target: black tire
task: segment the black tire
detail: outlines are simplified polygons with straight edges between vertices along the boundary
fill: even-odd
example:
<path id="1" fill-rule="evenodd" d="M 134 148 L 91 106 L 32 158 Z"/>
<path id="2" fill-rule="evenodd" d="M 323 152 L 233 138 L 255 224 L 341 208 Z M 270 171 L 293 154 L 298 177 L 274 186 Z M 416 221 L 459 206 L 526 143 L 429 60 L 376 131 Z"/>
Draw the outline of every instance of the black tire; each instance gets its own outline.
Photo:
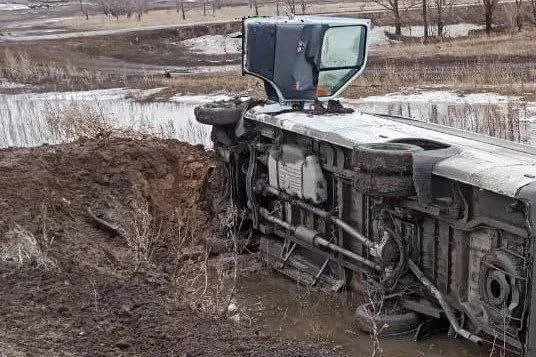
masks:
<path id="1" fill-rule="evenodd" d="M 415 330 L 418 326 L 420 322 L 420 318 L 418 314 L 412 311 L 404 310 L 399 312 L 380 314 L 375 314 L 371 312 L 369 308 L 370 304 L 365 304 L 358 307 L 355 314 L 357 327 L 361 330 L 370 334 L 376 333 L 381 336 L 399 335 L 409 333 Z"/>
<path id="2" fill-rule="evenodd" d="M 227 125 L 236 124 L 241 118 L 243 112 L 247 105 L 247 104 L 239 99 L 233 99 L 231 100 L 219 101 L 208 103 L 195 107 L 194 112 L 196 120 L 202 124 L 213 125 Z"/>
<path id="3" fill-rule="evenodd" d="M 413 177 L 409 175 L 380 174 L 364 172 L 356 172 L 354 175 L 353 186 L 356 190 L 370 196 L 383 197 L 407 197 L 415 195 L 415 191 Z"/>
<path id="4" fill-rule="evenodd" d="M 354 150 L 354 166 L 360 170 L 367 172 L 380 173 L 411 173 L 413 170 L 413 152 L 424 150 L 420 146 L 403 143 L 372 143 L 357 146 Z"/>
<path id="5" fill-rule="evenodd" d="M 211 139 L 214 144 L 215 147 L 219 146 L 228 147 L 232 146 L 233 142 L 227 131 L 225 127 L 215 125 L 212 127 L 211 134 Z"/>

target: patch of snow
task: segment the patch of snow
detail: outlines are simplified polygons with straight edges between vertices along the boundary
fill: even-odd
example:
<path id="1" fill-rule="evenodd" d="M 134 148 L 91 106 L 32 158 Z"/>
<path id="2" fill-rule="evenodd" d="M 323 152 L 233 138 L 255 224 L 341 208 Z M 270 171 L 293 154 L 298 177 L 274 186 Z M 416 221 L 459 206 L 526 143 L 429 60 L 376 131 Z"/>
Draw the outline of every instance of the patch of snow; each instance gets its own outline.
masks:
<path id="1" fill-rule="evenodd" d="M 390 32 L 390 28 L 381 26 L 383 27 L 375 27 L 369 32 L 369 36 L 368 38 L 369 42 L 369 46 L 372 47 L 388 45 L 394 42 L 395 41 L 390 40 L 387 35 L 386 32 Z"/>
<path id="2" fill-rule="evenodd" d="M 185 40 L 180 42 L 180 44 L 185 45 L 195 52 L 212 55 L 231 54 L 237 54 L 241 53 L 242 48 L 241 44 L 242 42 L 240 38 L 236 38 L 236 33 L 225 35 L 208 35 Z"/>
<path id="3" fill-rule="evenodd" d="M 528 104 L 526 108 L 527 116 L 527 121 L 534 122 L 536 122 L 536 103 L 533 102 Z"/>
<path id="4" fill-rule="evenodd" d="M 28 21 L 23 21 L 15 23 L 10 25 L 10 28 L 14 29 L 17 28 L 27 28 L 37 26 L 43 26 L 41 25 L 56 23 L 67 19 L 69 18 L 55 18 L 51 19 L 43 19 L 35 21 L 36 20 Z"/>
<path id="5" fill-rule="evenodd" d="M 227 100 L 233 98 L 226 94 L 199 95 L 179 95 L 174 96 L 169 99 L 174 102 L 185 103 L 191 103 L 198 104 L 209 103 L 215 101 Z"/>
<path id="6" fill-rule="evenodd" d="M 7 11 L 24 10 L 29 9 L 29 7 L 25 5 L 21 4 L 11 3 L 0 3 L 0 11 Z"/>
<path id="7" fill-rule="evenodd" d="M 4 82 L 0 81 L 0 89 L 17 89 L 27 87 L 27 85 L 25 84 L 13 82 L 6 81 Z"/>
<path id="8" fill-rule="evenodd" d="M 123 88 L 102 89 L 85 91 L 63 92 L 31 93 L 31 100 L 39 100 L 46 101 L 50 100 L 57 101 L 111 101 L 131 98 L 142 99 L 155 94 L 165 89 L 163 87 L 146 90 Z M 29 94 L 17 94 L 22 98 L 29 96 Z"/>
<path id="9" fill-rule="evenodd" d="M 483 93 L 463 94 L 447 91 L 421 91 L 421 92 L 409 94 L 396 92 L 381 96 L 372 96 L 363 98 L 356 100 L 347 100 L 351 103 L 378 102 L 401 102 L 424 103 L 440 103 L 463 104 L 503 104 L 513 100 L 520 100 L 519 97 L 506 96 L 492 93 Z"/>

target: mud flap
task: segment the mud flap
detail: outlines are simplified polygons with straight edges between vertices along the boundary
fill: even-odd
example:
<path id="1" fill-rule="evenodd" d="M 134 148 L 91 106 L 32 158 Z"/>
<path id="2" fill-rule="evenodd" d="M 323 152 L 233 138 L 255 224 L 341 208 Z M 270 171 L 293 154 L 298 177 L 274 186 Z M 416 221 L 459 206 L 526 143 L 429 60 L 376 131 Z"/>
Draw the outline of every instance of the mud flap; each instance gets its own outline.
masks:
<path id="1" fill-rule="evenodd" d="M 320 251 L 313 251 L 308 247 L 306 248 L 295 242 L 288 239 L 284 240 L 263 235 L 261 238 L 259 249 L 265 253 L 266 259 L 273 269 L 304 285 L 318 287 L 323 290 L 337 292 L 345 285 L 346 279 L 345 268 L 328 254 Z"/>

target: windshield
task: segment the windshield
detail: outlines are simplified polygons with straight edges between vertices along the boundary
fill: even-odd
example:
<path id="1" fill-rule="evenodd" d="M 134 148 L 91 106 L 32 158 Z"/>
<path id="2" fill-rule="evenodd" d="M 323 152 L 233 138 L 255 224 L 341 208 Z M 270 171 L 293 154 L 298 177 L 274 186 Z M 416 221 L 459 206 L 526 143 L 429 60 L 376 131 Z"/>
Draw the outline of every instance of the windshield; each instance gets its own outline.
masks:
<path id="1" fill-rule="evenodd" d="M 366 26 L 339 26 L 329 28 L 326 32 L 324 36 L 321 54 L 317 93 L 319 97 L 330 96 L 337 92 L 360 70 L 363 65 L 365 56 L 366 34 Z"/>

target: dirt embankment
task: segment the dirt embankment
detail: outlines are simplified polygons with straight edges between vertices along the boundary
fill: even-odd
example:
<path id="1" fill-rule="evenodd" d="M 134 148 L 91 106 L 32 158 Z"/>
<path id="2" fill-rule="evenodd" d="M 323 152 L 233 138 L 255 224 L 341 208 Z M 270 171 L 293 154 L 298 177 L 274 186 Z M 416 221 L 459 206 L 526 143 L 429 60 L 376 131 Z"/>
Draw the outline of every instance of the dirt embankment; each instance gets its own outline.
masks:
<path id="1" fill-rule="evenodd" d="M 211 153 L 176 141 L 111 138 L 102 138 L 63 145 L 26 149 L 9 149 L 0 151 L 0 205 L 2 212 L 0 223 L 0 354 L 10 356 L 81 356 L 126 355 L 149 356 L 246 355 L 326 355 L 332 352 L 270 338 L 255 326 L 246 326 L 191 310 L 186 299 L 188 293 L 180 282 L 190 278 L 183 273 L 185 264 L 194 264 L 183 253 L 189 246 L 207 246 L 220 232 L 217 218 L 226 206 L 222 177 Z M 109 227 L 101 226 L 88 212 L 88 208 Z"/>

